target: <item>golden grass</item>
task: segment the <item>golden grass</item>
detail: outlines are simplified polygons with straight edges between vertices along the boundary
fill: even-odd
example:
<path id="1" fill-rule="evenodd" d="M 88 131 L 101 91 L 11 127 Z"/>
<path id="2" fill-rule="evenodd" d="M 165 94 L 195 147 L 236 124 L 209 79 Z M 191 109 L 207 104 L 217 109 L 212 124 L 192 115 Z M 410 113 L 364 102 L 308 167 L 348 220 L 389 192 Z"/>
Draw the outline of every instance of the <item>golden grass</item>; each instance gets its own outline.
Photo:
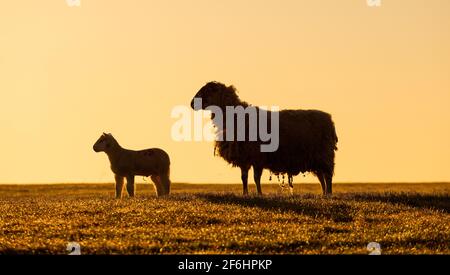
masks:
<path id="1" fill-rule="evenodd" d="M 0 254 L 67 254 L 66 247 L 69 241 L 80 242 L 82 254 L 232 254 L 367 254 L 366 246 L 370 242 L 380 242 L 383 254 L 450 254 L 450 183 L 431 183 L 427 184 L 336 184 L 334 197 L 327 199 L 320 197 L 320 184 L 295 185 L 296 195 L 280 194 L 276 184 L 263 184 L 264 197 L 241 197 L 241 185 L 203 185 L 173 184 L 173 195 L 167 198 L 156 198 L 151 184 L 138 185 L 136 199 L 113 200 L 113 184 L 23 185 L 0 185 Z"/>

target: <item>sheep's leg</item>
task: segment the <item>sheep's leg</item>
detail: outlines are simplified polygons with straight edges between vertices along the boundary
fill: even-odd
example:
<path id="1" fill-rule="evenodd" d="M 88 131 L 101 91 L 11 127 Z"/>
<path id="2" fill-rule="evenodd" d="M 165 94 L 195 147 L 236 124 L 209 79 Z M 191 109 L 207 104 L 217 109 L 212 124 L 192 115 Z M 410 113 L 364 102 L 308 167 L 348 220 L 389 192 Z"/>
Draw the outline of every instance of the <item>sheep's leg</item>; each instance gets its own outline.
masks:
<path id="1" fill-rule="evenodd" d="M 127 176 L 127 186 L 126 184 L 127 191 L 130 197 L 134 197 L 135 193 L 135 179 L 134 175 L 130 175 L 132 176 Z"/>
<path id="2" fill-rule="evenodd" d="M 241 171 L 241 178 L 243 185 L 243 194 L 244 196 L 248 195 L 248 177 L 249 167 L 240 167 Z"/>
<path id="3" fill-rule="evenodd" d="M 323 172 L 318 172 L 316 175 L 318 178 L 321 184 L 322 189 L 324 197 L 325 195 L 326 197 L 327 191 L 327 187 L 325 175 Z"/>
<path id="4" fill-rule="evenodd" d="M 290 193 L 292 196 L 294 192 L 292 191 L 294 191 L 293 180 L 293 176 L 289 174 L 288 175 L 288 181 Z"/>
<path id="5" fill-rule="evenodd" d="M 332 175 L 326 175 L 325 177 L 326 181 L 327 193 L 327 195 L 332 195 Z"/>
<path id="6" fill-rule="evenodd" d="M 161 179 L 160 176 L 154 175 L 153 176 L 152 174 L 151 179 L 154 183 L 156 188 L 156 192 L 158 197 L 162 196 L 164 193 L 163 188 L 161 183 Z"/>
<path id="7" fill-rule="evenodd" d="M 115 175 L 116 189 L 116 198 L 119 199 L 121 198 L 122 194 L 123 187 L 124 183 L 124 177 L 117 175 Z"/>
<path id="8" fill-rule="evenodd" d="M 262 195 L 261 184 L 262 183 L 260 183 L 263 170 L 263 168 L 259 167 L 258 167 L 253 166 L 254 178 L 255 183 L 257 188 L 258 195 Z"/>

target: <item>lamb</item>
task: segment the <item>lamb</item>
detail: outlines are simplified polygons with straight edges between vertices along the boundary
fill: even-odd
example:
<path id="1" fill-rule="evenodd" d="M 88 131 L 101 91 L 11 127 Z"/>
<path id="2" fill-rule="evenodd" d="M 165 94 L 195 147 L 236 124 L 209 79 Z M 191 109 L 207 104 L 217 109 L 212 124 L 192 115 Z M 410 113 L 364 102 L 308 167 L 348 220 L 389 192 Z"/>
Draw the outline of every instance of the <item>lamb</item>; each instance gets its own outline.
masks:
<path id="1" fill-rule="evenodd" d="M 259 139 L 255 141 L 237 141 L 236 138 L 230 140 L 226 138 L 227 132 L 225 121 L 221 125 L 217 125 L 212 114 L 213 123 L 218 130 L 215 134 L 224 136 L 215 141 L 215 152 L 234 167 L 239 167 L 241 171 L 241 178 L 243 185 L 243 194 L 248 196 L 248 171 L 253 166 L 254 178 L 257 189 L 258 195 L 262 195 L 260 181 L 263 169 L 267 169 L 276 175 L 287 175 L 291 193 L 293 189 L 293 177 L 301 173 L 312 172 L 319 180 L 321 184 L 323 195 L 327 196 L 332 194 L 332 178 L 334 174 L 334 160 L 338 140 L 334 124 L 330 114 L 317 110 L 282 110 L 278 112 L 279 122 L 279 148 L 273 152 L 261 152 L 260 145 L 264 143 Z M 225 113 L 226 106 L 236 107 L 240 106 L 247 108 L 249 104 L 240 100 L 234 87 L 217 82 L 210 82 L 201 88 L 192 100 L 191 107 L 195 110 L 206 109 L 211 106 L 216 106 Z M 201 99 L 201 106 L 195 106 L 194 99 Z M 245 120 L 245 126 L 246 134 L 249 129 L 249 120 Z M 272 117 L 269 110 L 268 120 Z"/>
<path id="2" fill-rule="evenodd" d="M 96 152 L 105 152 L 109 158 L 112 172 L 115 174 L 116 190 L 116 198 L 121 198 L 125 177 L 127 181 L 126 189 L 130 197 L 134 197 L 135 193 L 135 175 L 150 177 L 156 188 L 157 197 L 169 195 L 170 191 L 170 161 L 169 156 L 164 150 L 157 148 L 148 149 L 139 151 L 135 151 L 122 148 L 112 135 L 104 133 L 93 146 L 93 150 Z"/>

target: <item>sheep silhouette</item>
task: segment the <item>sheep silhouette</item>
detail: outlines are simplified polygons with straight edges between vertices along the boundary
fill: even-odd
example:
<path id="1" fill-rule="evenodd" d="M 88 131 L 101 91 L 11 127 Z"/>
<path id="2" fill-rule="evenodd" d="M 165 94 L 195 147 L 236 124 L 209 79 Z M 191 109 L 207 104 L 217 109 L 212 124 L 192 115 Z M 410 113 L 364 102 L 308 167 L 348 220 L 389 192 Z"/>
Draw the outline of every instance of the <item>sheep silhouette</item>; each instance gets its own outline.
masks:
<path id="1" fill-rule="evenodd" d="M 280 110 L 279 115 L 279 148 L 273 152 L 261 152 L 260 147 L 263 142 L 259 139 L 255 141 L 239 141 L 235 138 L 230 139 L 226 137 L 227 133 L 226 122 L 221 125 L 214 125 L 218 127 L 217 135 L 222 134 L 224 138 L 215 140 L 215 152 L 234 167 L 239 167 L 241 171 L 241 178 L 243 185 L 243 194 L 248 195 L 248 170 L 253 167 L 255 184 L 259 195 L 263 194 L 260 183 L 263 169 L 267 169 L 276 175 L 287 175 L 291 193 L 293 189 L 293 176 L 307 172 L 312 172 L 320 181 L 324 196 L 332 194 L 332 180 L 334 173 L 334 164 L 336 146 L 338 141 L 334 124 L 330 114 L 317 110 Z M 195 110 L 205 109 L 213 105 L 219 107 L 224 113 L 227 106 L 235 107 L 240 106 L 245 107 L 251 106 L 238 97 L 235 87 L 216 82 L 209 82 L 198 91 L 191 103 L 191 107 Z M 195 106 L 194 102 L 196 98 L 201 100 L 201 106 Z M 245 120 L 245 126 L 246 134 L 249 129 L 249 121 Z M 267 115 L 270 122 L 271 115 Z M 212 116 L 213 122 L 215 124 L 214 116 Z"/>

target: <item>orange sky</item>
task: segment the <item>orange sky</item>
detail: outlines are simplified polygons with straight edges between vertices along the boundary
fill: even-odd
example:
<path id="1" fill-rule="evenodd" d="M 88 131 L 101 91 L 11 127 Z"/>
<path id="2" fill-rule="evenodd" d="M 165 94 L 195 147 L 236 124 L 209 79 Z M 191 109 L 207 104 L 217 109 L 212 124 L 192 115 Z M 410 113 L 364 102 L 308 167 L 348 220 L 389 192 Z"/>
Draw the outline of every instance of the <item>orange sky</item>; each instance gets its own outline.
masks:
<path id="1" fill-rule="evenodd" d="M 172 180 L 187 182 L 239 182 L 239 169 L 230 168 L 224 160 L 213 156 L 213 145 L 207 142 L 176 142 L 171 139 L 171 128 L 175 120 L 170 116 L 173 106 L 189 103 L 194 94 L 208 81 L 216 80 L 237 86 L 242 99 L 256 105 L 277 105 L 281 108 L 321 109 L 333 115 L 339 137 L 335 181 L 450 181 L 450 0 L 383 0 L 380 8 L 369 8 L 364 0 L 341 1 L 329 0 L 302 0 L 264 1 L 260 0 L 124 1 L 81 0 L 81 7 L 69 7 L 64 0 L 44 1 L 15 1 L 0 2 L 0 153 L 0 183 L 48 182 L 101 182 L 113 180 L 106 156 L 92 152 L 92 145 L 103 131 L 112 132 L 124 147 L 135 149 L 160 146 L 170 154 L 172 161 Z M 316 181 L 311 177 L 296 177 L 295 182 Z M 262 180 L 268 181 L 267 171 Z"/>

